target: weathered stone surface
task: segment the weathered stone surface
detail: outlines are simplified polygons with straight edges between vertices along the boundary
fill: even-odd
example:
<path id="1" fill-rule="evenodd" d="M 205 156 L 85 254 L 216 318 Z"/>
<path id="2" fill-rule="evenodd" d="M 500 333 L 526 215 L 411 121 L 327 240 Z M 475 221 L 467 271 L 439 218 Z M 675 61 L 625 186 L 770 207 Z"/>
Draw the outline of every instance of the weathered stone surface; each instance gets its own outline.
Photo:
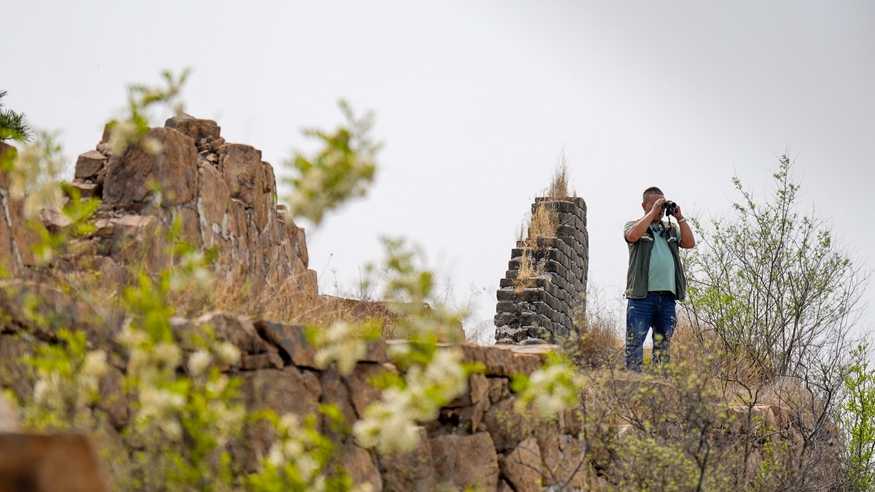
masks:
<path id="1" fill-rule="evenodd" d="M 381 391 L 374 387 L 370 382 L 371 378 L 375 377 L 389 370 L 395 370 L 391 366 L 368 363 L 359 363 L 354 371 L 349 375 L 344 378 L 350 390 L 350 394 L 353 405 L 356 411 L 359 416 L 363 415 L 366 407 L 371 403 L 379 399 L 381 395 Z"/>
<path id="2" fill-rule="evenodd" d="M 6 208 L 4 215 L 10 225 L 12 240 L 14 252 L 17 257 L 19 265 L 25 267 L 33 267 L 37 265 L 36 257 L 34 253 L 34 247 L 41 241 L 35 229 L 27 225 L 27 218 L 24 209 L 24 199 L 12 199 L 11 196 L 8 200 L 4 199 L 3 201 Z"/>
<path id="3" fill-rule="evenodd" d="M 586 466 L 584 459 L 583 446 L 581 442 L 570 436 L 562 434 L 558 436 L 558 455 L 554 461 L 543 460 L 546 471 L 547 485 L 564 485 L 572 490 L 581 490 L 585 488 L 587 483 Z M 557 449 L 550 447 L 552 452 Z"/>
<path id="4" fill-rule="evenodd" d="M 473 374 L 469 377 L 468 386 L 468 391 L 458 398 L 446 405 L 444 409 L 453 409 L 453 413 L 459 416 L 461 421 L 470 423 L 469 427 L 470 431 L 475 432 L 482 431 L 481 423 L 486 412 L 490 405 L 489 392 L 489 382 L 487 378 L 480 374 Z"/>
<path id="5" fill-rule="evenodd" d="M 0 484 L 12 486 L 9 490 L 24 490 L 36 492 L 99 492 L 108 490 L 102 476 L 96 455 L 89 441 L 84 435 L 73 434 L 36 435 L 10 433 L 0 435 Z"/>
<path id="6" fill-rule="evenodd" d="M 173 129 L 161 128 L 154 128 L 145 136 L 161 143 L 161 151 L 154 155 L 147 152 L 139 145 L 133 145 L 126 150 L 119 160 L 110 163 L 104 181 L 103 199 L 106 206 L 137 210 L 143 208 L 152 194 L 152 183 L 160 190 L 162 204 L 166 206 L 178 205 L 190 202 L 195 198 L 197 187 L 197 153 L 193 139 Z"/>
<path id="7" fill-rule="evenodd" d="M 505 399 L 491 406 L 484 416 L 483 422 L 494 443 L 496 449 L 501 452 L 511 451 L 521 442 L 534 434 L 536 422 L 534 418 L 527 418 L 514 411 L 514 399 Z"/>
<path id="8" fill-rule="evenodd" d="M 0 434 L 5 433 L 18 432 L 20 427 L 17 412 L 12 404 L 4 395 L 0 394 Z"/>
<path id="9" fill-rule="evenodd" d="M 101 153 L 95 150 L 91 150 L 79 155 L 75 167 L 74 177 L 78 179 L 89 180 L 95 180 L 99 173 L 108 162 L 108 157 Z"/>
<path id="10" fill-rule="evenodd" d="M 529 374 L 542 365 L 547 353 L 554 351 L 557 347 L 553 345 L 541 345 L 524 347 L 512 345 L 504 345 L 486 346 L 470 343 L 462 344 L 462 349 L 467 361 L 483 363 L 486 369 L 485 374 L 489 376 L 498 376 L 511 377 L 515 374 L 520 373 Z"/>
<path id="11" fill-rule="evenodd" d="M 261 152 L 249 145 L 227 143 L 219 148 L 219 164 L 229 188 L 232 197 L 241 199 L 248 207 L 254 207 L 257 196 L 263 193 L 264 183 L 263 184 L 264 174 L 262 170 Z"/>
<path id="12" fill-rule="evenodd" d="M 313 414 L 317 411 L 321 395 L 321 387 L 318 377 L 309 372 L 289 366 L 282 369 L 265 369 L 240 373 L 243 381 L 242 390 L 247 407 L 253 410 L 272 409 L 278 414 L 293 413 L 302 417 Z M 235 456 L 242 460 L 248 470 L 254 470 L 259 456 L 264 456 L 274 439 L 273 430 L 262 421 L 247 426 L 243 447 L 234 451 Z"/>
<path id="13" fill-rule="evenodd" d="M 58 330 L 62 328 L 83 330 L 92 343 L 107 346 L 112 345 L 112 331 L 97 324 L 98 318 L 92 306 L 79 301 L 67 294 L 50 286 L 36 282 L 17 279 L 0 280 L 0 332 L 22 332 L 44 341 L 54 341 Z M 36 319 L 28 313 L 31 308 L 40 312 L 40 318 Z"/>
<path id="14" fill-rule="evenodd" d="M 430 440 L 431 451 L 435 469 L 436 484 L 446 484 L 460 488 L 471 487 L 480 488 L 484 490 L 495 490 L 498 484 L 498 458 L 490 435 L 484 432 L 471 435 L 444 435 L 435 437 Z"/>
<path id="15" fill-rule="evenodd" d="M 384 489 L 387 492 L 432 492 L 436 486 L 434 465 L 431 448 L 425 429 L 419 428 L 419 440 L 417 448 L 407 453 L 383 455 L 380 456 Z"/>
<path id="16" fill-rule="evenodd" d="M 172 128 L 190 137 L 196 142 L 202 139 L 215 139 L 220 137 L 220 128 L 216 122 L 212 120 L 195 118 L 189 115 L 173 116 L 166 120 L 164 126 L 167 128 Z"/>
<path id="17" fill-rule="evenodd" d="M 320 377 L 320 382 L 322 389 L 322 398 L 321 403 L 333 405 L 339 410 L 344 419 L 346 425 L 348 425 L 356 421 L 358 417 L 351 401 L 351 397 L 349 388 L 346 383 L 340 375 L 335 369 L 329 369 L 321 372 Z M 330 425 L 326 425 L 324 431 L 330 431 Z"/>
<path id="18" fill-rule="evenodd" d="M 272 408 L 281 414 L 289 412 L 303 416 L 313 413 L 317 410 L 321 394 L 321 386 L 318 379 L 313 373 L 288 366 L 281 370 L 275 369 L 266 369 L 243 374 L 243 389 L 247 402 L 254 408 Z"/>
<path id="19" fill-rule="evenodd" d="M 516 492 L 538 492 L 542 490 L 542 459 L 536 438 L 530 437 L 521 442 L 513 451 L 506 456 L 501 458 L 500 463 L 502 476 L 506 478 Z"/>
<path id="20" fill-rule="evenodd" d="M 339 461 L 341 465 L 351 478 L 353 483 L 357 485 L 368 484 L 372 486 L 374 491 L 379 491 L 383 490 L 383 483 L 381 475 L 372 455 L 367 450 L 352 444 L 346 444 L 340 451 Z"/>
<path id="21" fill-rule="evenodd" d="M 77 180 L 72 181 L 71 186 L 77 190 L 78 190 L 80 198 L 90 198 L 99 196 L 98 191 L 98 184 L 81 181 Z"/>
<path id="22" fill-rule="evenodd" d="M 106 412 L 113 426 L 118 429 L 127 424 L 129 416 L 129 402 L 126 396 L 124 388 L 123 373 L 115 367 L 109 366 L 105 375 L 101 378 L 99 386 L 101 397 L 98 402 L 97 406 Z"/>
<path id="23" fill-rule="evenodd" d="M 202 227 L 208 228 L 214 224 L 221 226 L 224 224 L 230 200 L 230 192 L 226 183 L 221 173 L 214 167 L 210 165 L 200 165 L 198 168 L 199 173 L 198 194 L 198 201 L 197 206 L 199 215 L 202 222 Z"/>
<path id="24" fill-rule="evenodd" d="M 296 365 L 312 368 L 317 368 L 314 357 L 315 351 L 307 340 L 304 327 L 299 325 L 289 325 L 265 321 L 256 321 L 254 325 L 257 332 L 263 339 L 268 341 L 279 348 L 285 359 L 290 361 Z"/>

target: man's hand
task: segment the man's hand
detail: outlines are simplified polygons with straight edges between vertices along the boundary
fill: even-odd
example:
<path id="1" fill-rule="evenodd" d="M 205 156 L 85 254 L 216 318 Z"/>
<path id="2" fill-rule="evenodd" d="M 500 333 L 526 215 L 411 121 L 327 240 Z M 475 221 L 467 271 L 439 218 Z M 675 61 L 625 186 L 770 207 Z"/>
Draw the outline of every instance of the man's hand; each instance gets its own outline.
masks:
<path id="1" fill-rule="evenodd" d="M 666 200 L 664 197 L 661 197 L 656 200 L 647 215 L 651 218 L 655 220 L 661 217 L 663 212 L 663 207 Z"/>
<path id="2" fill-rule="evenodd" d="M 676 204 L 675 210 L 673 214 L 671 215 L 673 216 L 678 220 L 680 220 L 684 218 L 682 211 L 680 206 Z"/>

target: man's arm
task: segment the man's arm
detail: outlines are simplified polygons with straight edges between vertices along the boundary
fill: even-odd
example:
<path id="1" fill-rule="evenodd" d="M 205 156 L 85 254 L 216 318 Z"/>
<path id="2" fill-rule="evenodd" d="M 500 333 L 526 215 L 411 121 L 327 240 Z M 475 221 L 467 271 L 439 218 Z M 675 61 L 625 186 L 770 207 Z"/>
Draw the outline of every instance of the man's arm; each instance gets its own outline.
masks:
<path id="1" fill-rule="evenodd" d="M 624 233 L 625 240 L 630 243 L 637 242 L 640 238 L 647 230 L 651 223 L 659 218 L 662 213 L 662 206 L 665 201 L 665 198 L 659 198 L 654 203 L 650 211 L 640 219 L 630 228 Z"/>
<path id="2" fill-rule="evenodd" d="M 680 238 L 679 245 L 681 248 L 690 249 L 695 247 L 695 238 L 691 228 L 685 219 L 679 206 L 678 206 L 674 215 L 678 222 L 680 229 Z"/>

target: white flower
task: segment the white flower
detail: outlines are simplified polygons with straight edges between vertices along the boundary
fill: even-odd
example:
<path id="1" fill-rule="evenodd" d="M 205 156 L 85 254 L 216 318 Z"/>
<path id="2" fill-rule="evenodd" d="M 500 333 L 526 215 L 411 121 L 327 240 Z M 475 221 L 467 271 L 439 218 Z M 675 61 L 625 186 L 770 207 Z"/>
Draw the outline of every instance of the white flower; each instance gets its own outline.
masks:
<path id="1" fill-rule="evenodd" d="M 188 364 L 188 368 L 191 374 L 195 376 L 201 375 L 210 365 L 212 357 L 206 350 L 198 350 L 189 357 Z"/>
<path id="2" fill-rule="evenodd" d="M 296 431 L 300 426 L 300 421 L 296 414 L 286 413 L 280 417 L 279 424 L 279 428 L 280 432 L 289 433 Z"/>
<path id="3" fill-rule="evenodd" d="M 117 338 L 121 344 L 129 348 L 138 346 L 148 339 L 145 334 L 140 330 L 132 328 L 131 321 L 129 317 L 125 322 L 125 323 Z"/>
<path id="4" fill-rule="evenodd" d="M 81 372 L 82 375 L 95 378 L 99 378 L 107 372 L 108 367 L 106 353 L 100 349 L 96 351 L 91 351 L 86 354 L 82 367 Z"/>
<path id="5" fill-rule="evenodd" d="M 239 361 L 240 357 L 240 350 L 234 345 L 226 341 L 218 344 L 215 348 L 216 354 L 221 361 L 226 364 L 233 365 Z"/>
<path id="6" fill-rule="evenodd" d="M 268 454 L 267 460 L 270 464 L 276 467 L 279 467 L 286 463 L 285 457 L 279 444 L 280 443 L 274 443 L 271 447 Z"/>
<path id="7" fill-rule="evenodd" d="M 356 330 L 356 326 L 347 322 L 340 321 L 332 324 L 325 332 L 321 333 L 320 347 L 315 356 L 315 361 L 318 366 L 324 368 L 333 361 L 337 361 L 338 369 L 344 375 L 350 374 L 358 361 L 364 357 L 367 351 L 367 344 Z"/>
<path id="8" fill-rule="evenodd" d="M 34 400 L 39 403 L 44 403 L 48 400 L 48 396 L 50 388 L 48 380 L 43 379 L 39 379 L 34 386 Z"/>
<path id="9" fill-rule="evenodd" d="M 167 342 L 161 342 L 154 347 L 154 355 L 158 361 L 162 362 L 166 367 L 177 367 L 181 358 L 181 350 L 175 344 Z"/>

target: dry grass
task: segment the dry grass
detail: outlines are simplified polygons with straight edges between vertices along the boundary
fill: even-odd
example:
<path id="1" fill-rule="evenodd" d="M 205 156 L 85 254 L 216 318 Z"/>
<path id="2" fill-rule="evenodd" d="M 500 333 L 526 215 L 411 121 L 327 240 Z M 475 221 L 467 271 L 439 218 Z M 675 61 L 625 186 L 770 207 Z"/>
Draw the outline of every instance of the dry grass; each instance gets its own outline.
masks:
<path id="1" fill-rule="evenodd" d="M 530 286 L 529 280 L 536 278 L 542 274 L 537 265 L 533 263 L 533 259 L 528 249 L 524 249 L 520 258 L 520 266 L 514 279 L 514 286 L 516 291 L 518 292 L 525 288 Z"/>
<path id="2" fill-rule="evenodd" d="M 560 157 L 560 161 L 553 175 L 550 183 L 546 191 L 546 196 L 557 200 L 566 199 L 572 196 L 576 196 L 576 193 L 569 193 L 569 181 L 567 163 L 564 152 Z"/>
<path id="3" fill-rule="evenodd" d="M 235 274 L 225 279 L 217 281 L 208 308 L 243 314 L 254 319 L 262 319 L 291 324 L 306 324 L 326 326 L 340 320 L 356 322 L 375 319 L 381 321 L 387 328 L 393 324 L 395 317 L 387 304 L 383 302 L 348 299 L 326 295 L 312 295 L 303 288 L 305 279 L 293 276 L 276 285 L 269 284 L 258 292 L 235 281 Z M 300 277 L 310 274 L 305 272 Z"/>
<path id="4" fill-rule="evenodd" d="M 528 229 L 528 240 L 531 241 L 541 237 L 551 238 L 556 237 L 556 233 L 558 228 L 558 218 L 556 212 L 549 207 L 544 205 L 538 205 L 533 214 Z"/>

